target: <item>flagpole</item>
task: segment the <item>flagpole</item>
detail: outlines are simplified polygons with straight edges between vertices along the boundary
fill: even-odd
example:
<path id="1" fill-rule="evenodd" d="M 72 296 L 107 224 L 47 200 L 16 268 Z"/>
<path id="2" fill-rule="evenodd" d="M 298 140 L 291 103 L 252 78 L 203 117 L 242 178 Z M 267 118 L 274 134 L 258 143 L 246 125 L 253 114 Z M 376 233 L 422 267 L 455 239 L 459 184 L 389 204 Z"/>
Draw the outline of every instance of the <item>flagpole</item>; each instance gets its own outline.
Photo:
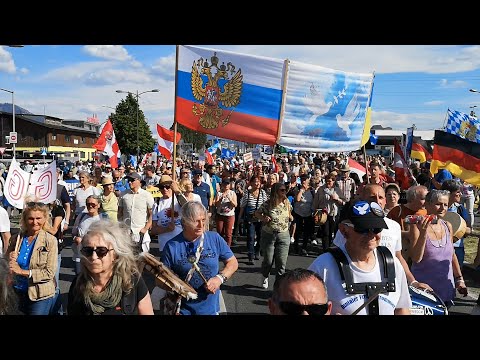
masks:
<path id="1" fill-rule="evenodd" d="M 364 157 L 365 165 L 367 180 L 367 184 L 368 184 L 370 180 L 369 173 L 369 167 L 367 162 L 366 149 L 365 145 L 363 145 L 363 153 Z"/>
<path id="2" fill-rule="evenodd" d="M 447 109 L 447 113 L 446 111 L 444 122 L 442 128 L 443 129 L 445 129 L 446 124 L 448 117 L 448 107 Z"/>
<path id="3" fill-rule="evenodd" d="M 278 142 L 281 132 L 285 108 L 287 87 L 288 77 L 289 66 L 290 60 L 285 58 L 284 65 L 283 81 L 282 86 L 282 98 L 280 116 L 279 120 L 279 124 L 276 137 L 275 142 L 273 146 Z"/>
<path id="4" fill-rule="evenodd" d="M 174 134 L 173 153 L 172 176 L 173 181 L 176 181 L 176 159 L 177 129 L 176 109 L 177 107 L 177 92 L 178 90 L 177 85 L 178 65 L 179 49 L 179 45 L 176 45 L 176 56 L 175 79 L 175 91 L 174 114 Z M 171 211 L 171 218 L 174 222 L 174 218 L 175 194 L 172 194 Z"/>

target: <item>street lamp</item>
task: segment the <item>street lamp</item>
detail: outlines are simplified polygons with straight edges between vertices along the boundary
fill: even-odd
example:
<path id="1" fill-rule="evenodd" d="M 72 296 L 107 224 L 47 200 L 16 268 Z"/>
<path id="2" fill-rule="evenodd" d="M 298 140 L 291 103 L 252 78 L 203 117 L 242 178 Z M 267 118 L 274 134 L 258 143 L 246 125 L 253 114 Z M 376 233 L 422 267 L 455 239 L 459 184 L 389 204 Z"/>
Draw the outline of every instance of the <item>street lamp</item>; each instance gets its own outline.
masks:
<path id="1" fill-rule="evenodd" d="M 137 165 L 138 167 L 140 161 L 139 159 L 140 155 L 139 136 L 139 121 L 138 117 L 139 107 L 139 96 L 146 93 L 153 92 L 158 92 L 161 90 L 157 89 L 151 89 L 153 90 L 144 91 L 139 93 L 137 89 L 136 94 L 129 91 L 116 90 L 117 93 L 124 93 L 131 94 L 133 97 L 135 94 L 137 103 L 136 116 L 137 128 L 136 130 L 137 138 L 136 142 L 137 146 Z"/>
<path id="2" fill-rule="evenodd" d="M 11 93 L 12 95 L 12 120 L 13 118 L 12 128 L 13 132 L 16 132 L 15 127 L 15 113 L 14 96 L 14 91 L 9 90 L 1 88 L 0 89 L 0 90 Z M 15 143 L 13 143 L 13 157 L 15 157 Z M 17 138 L 18 140 L 18 135 Z"/>

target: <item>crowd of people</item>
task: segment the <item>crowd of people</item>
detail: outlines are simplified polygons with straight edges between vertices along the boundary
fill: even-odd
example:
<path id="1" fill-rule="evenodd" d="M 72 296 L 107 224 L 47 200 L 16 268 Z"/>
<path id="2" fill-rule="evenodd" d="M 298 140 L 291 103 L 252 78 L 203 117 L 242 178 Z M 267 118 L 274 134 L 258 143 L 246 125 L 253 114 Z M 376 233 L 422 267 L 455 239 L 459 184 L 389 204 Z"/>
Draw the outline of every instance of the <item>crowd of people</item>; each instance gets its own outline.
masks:
<path id="1" fill-rule="evenodd" d="M 412 162 L 412 184 L 404 192 L 396 182 L 388 159 L 378 156 L 367 158 L 367 174 L 361 178 L 349 168 L 348 158 L 357 154 L 290 154 L 275 155 L 275 160 L 256 161 L 246 164 L 238 159 L 220 160 L 210 165 L 198 160 L 177 160 L 175 164 L 163 158 L 142 168 L 121 165 L 115 170 L 106 162 L 94 164 L 79 163 L 58 169 L 57 199 L 50 205 L 26 199 L 18 235 L 11 237 L 8 213 L 0 206 L 0 229 L 3 258 L 0 269 L 8 285 L 1 288 L 4 298 L 0 300 L 0 313 L 92 315 L 107 314 L 154 314 L 155 307 L 138 264 L 139 254 L 151 251 L 151 241 L 158 242 L 160 261 L 196 291 L 196 299 L 176 296 L 175 313 L 186 315 L 216 315 L 220 313 L 221 285 L 235 275 L 239 264 L 231 248 L 244 238 L 249 266 L 259 265 L 258 287 L 269 290 L 272 271 L 275 279 L 269 309 L 272 314 L 409 314 L 412 306 L 408 287 L 435 292 L 448 308 L 457 293 L 469 294 L 462 276 L 464 257 L 463 238 L 455 238 L 451 223 L 442 219 L 448 211 L 458 213 L 466 222 L 465 236 L 472 233 L 476 189 L 471 185 L 453 177 L 445 169 L 433 176 L 428 173 L 428 163 Z M 70 287 L 66 310 L 61 305 L 59 278 L 65 232 L 71 233 L 75 277 Z M 307 269 L 288 270 L 288 258 L 293 256 L 319 255 Z M 417 215 L 416 222 L 408 221 L 410 215 Z M 173 289 L 164 289 L 170 298 Z M 480 265 L 478 253 L 474 265 Z"/>

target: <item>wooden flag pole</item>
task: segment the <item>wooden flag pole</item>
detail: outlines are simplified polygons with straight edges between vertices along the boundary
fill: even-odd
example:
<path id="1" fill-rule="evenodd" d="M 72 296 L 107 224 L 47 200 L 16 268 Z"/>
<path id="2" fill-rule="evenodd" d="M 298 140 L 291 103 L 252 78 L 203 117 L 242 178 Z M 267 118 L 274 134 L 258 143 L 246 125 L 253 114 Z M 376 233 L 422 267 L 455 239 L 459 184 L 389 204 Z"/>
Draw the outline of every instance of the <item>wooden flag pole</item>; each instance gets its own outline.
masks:
<path id="1" fill-rule="evenodd" d="M 367 162 L 366 149 L 365 145 L 363 145 L 363 152 L 365 165 L 367 180 L 367 185 L 370 181 L 369 172 L 369 167 Z"/>

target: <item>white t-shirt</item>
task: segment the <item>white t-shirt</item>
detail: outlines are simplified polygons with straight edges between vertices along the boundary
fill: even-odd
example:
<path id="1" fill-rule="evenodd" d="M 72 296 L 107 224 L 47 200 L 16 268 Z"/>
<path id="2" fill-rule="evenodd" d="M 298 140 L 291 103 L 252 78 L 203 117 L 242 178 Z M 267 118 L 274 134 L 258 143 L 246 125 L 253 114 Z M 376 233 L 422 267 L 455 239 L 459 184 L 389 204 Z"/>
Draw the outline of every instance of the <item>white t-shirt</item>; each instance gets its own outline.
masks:
<path id="1" fill-rule="evenodd" d="M 385 222 L 387 223 L 388 229 L 383 229 L 381 233 L 381 237 L 379 245 L 387 247 L 392 253 L 395 257 L 395 253 L 402 250 L 401 234 L 401 230 L 400 226 L 397 222 L 393 220 L 388 218 L 384 218 Z M 344 247 L 346 241 L 343 234 L 338 230 L 333 241 L 333 244 L 339 247 Z"/>
<path id="2" fill-rule="evenodd" d="M 152 216 L 152 221 L 157 223 L 157 225 L 164 228 L 168 226 L 171 221 L 171 210 L 172 198 L 165 199 L 161 198 L 158 204 L 156 203 L 154 204 Z M 159 250 L 162 251 L 166 243 L 171 239 L 182 232 L 182 228 L 180 219 L 182 214 L 182 209 L 180 205 L 175 198 L 174 207 L 175 228 L 173 231 L 164 233 L 158 235 Z"/>
<path id="3" fill-rule="evenodd" d="M 2 207 L 0 207 L 0 233 L 6 232 L 10 232 L 10 220 L 7 211 Z M 3 255 L 3 241 L 4 240 L 0 239 L 0 257 L 2 253 Z"/>
<path id="4" fill-rule="evenodd" d="M 350 315 L 367 300 L 366 294 L 348 294 L 344 287 L 344 283 L 341 278 L 338 266 L 333 256 L 329 253 L 324 253 L 315 259 L 308 269 L 318 273 L 324 280 L 328 293 L 328 298 L 332 303 L 332 314 Z M 381 293 L 378 299 L 380 315 L 393 315 L 396 308 L 411 308 L 412 304 L 409 292 L 405 273 L 398 259 L 393 255 L 396 276 L 395 283 L 396 292 Z M 383 276 L 384 271 L 382 262 L 377 261 L 378 255 L 376 250 L 374 251 L 375 257 L 375 265 L 373 269 L 368 271 L 362 270 L 355 266 L 345 250 L 344 246 L 340 246 L 349 261 L 354 283 L 371 282 L 382 282 L 387 280 Z M 359 312 L 359 315 L 368 315 L 368 306 Z"/>

